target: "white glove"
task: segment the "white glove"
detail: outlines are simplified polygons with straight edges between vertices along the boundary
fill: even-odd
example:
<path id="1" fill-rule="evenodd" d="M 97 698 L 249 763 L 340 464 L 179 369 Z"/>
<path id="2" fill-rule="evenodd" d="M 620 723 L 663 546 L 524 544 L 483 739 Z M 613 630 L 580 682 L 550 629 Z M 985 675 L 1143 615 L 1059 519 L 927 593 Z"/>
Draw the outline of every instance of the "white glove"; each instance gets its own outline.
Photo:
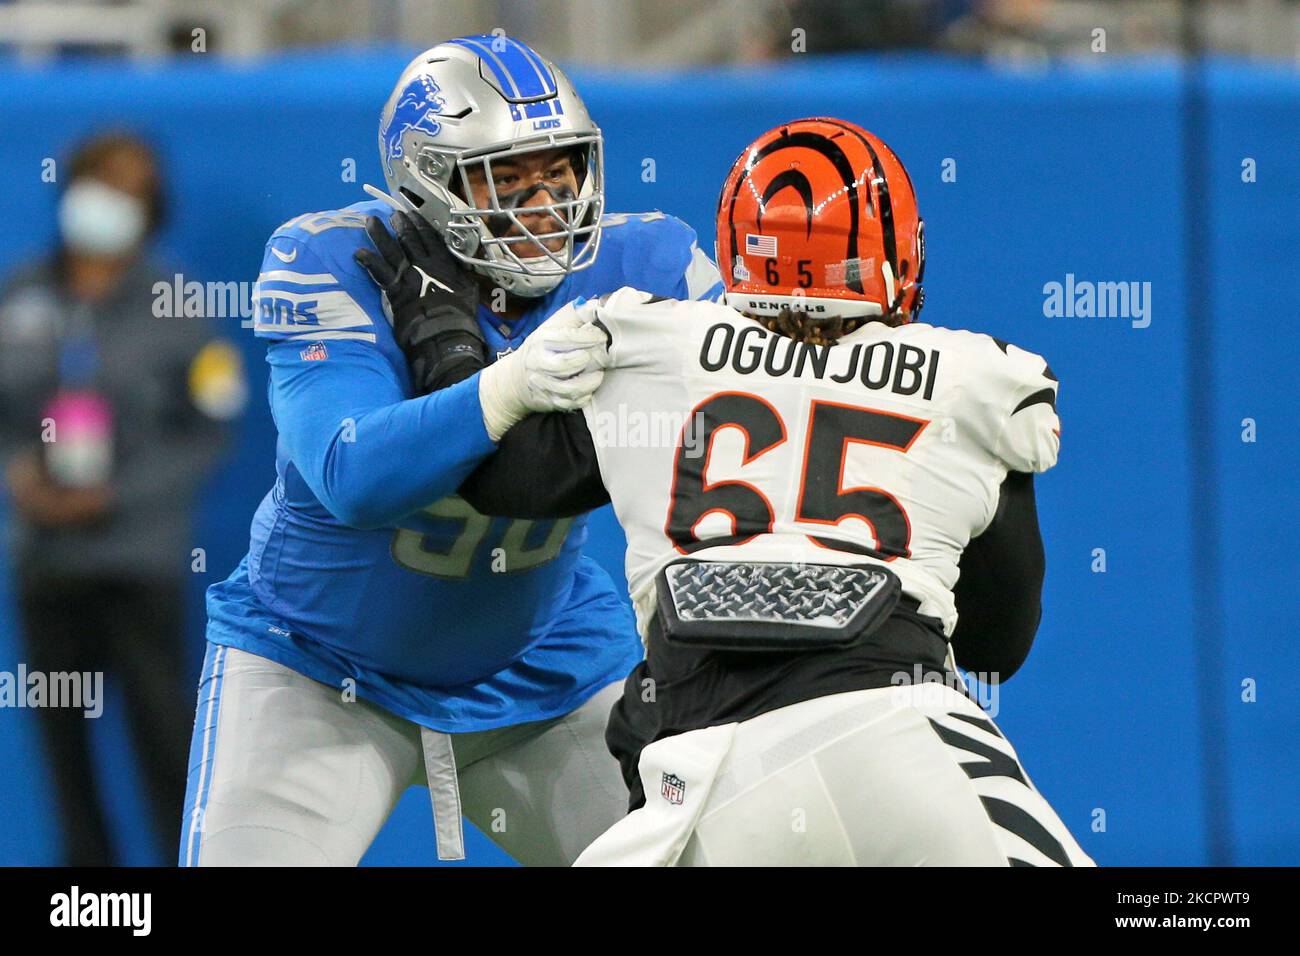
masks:
<path id="1" fill-rule="evenodd" d="M 483 369 L 479 376 L 479 394 L 485 425 L 490 438 L 496 443 L 516 423 L 531 413 L 574 410 L 583 406 L 602 381 L 607 360 L 605 331 L 592 324 L 597 314 L 595 300 L 579 299 L 556 312 L 527 337 L 520 348 Z"/>

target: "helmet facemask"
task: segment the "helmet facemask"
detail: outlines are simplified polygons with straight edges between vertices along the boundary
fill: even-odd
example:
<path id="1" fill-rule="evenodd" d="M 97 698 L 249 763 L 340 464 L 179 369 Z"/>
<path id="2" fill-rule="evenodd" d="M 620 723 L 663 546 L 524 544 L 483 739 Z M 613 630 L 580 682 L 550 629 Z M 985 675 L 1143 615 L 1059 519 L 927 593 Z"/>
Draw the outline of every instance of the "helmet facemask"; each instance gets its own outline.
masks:
<path id="1" fill-rule="evenodd" d="M 404 188 L 402 198 L 428 200 L 416 204 L 419 212 L 435 225 L 456 257 L 512 295 L 535 297 L 549 293 L 570 274 L 594 263 L 600 240 L 600 218 L 603 211 L 603 144 L 599 132 L 558 134 L 460 152 L 443 151 L 427 145 L 414 160 L 416 176 L 429 195 L 417 198 L 409 188 Z M 568 150 L 578 190 L 539 183 L 503 195 L 497 188 L 494 167 L 522 155 L 558 149 Z M 480 174 L 487 194 L 476 201 L 471 172 Z M 541 192 L 548 202 L 523 206 Z M 523 246 L 540 252 L 526 257 L 518 253 Z M 547 247 L 559 240 L 557 249 Z"/>

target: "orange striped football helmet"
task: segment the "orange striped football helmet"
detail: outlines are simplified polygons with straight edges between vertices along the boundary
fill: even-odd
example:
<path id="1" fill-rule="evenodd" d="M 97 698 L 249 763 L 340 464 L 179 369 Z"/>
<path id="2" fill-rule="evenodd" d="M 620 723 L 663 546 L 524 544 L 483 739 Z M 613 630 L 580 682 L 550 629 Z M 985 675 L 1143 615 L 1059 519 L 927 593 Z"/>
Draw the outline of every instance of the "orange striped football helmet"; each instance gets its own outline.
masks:
<path id="1" fill-rule="evenodd" d="M 717 261 L 722 274 L 729 306 L 762 319 L 789 308 L 809 319 L 868 319 L 876 316 L 892 323 L 914 320 L 923 306 L 924 233 L 910 176 L 894 152 L 876 136 L 851 122 L 825 117 L 803 119 L 781 125 L 760 136 L 736 160 L 721 192 L 717 218 Z"/>

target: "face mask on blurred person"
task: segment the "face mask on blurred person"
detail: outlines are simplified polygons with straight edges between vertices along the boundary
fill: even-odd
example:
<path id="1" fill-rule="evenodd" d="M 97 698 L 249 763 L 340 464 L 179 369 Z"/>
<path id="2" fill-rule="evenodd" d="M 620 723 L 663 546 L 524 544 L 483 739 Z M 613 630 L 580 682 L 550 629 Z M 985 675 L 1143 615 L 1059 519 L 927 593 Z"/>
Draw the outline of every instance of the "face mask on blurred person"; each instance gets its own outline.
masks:
<path id="1" fill-rule="evenodd" d="M 83 178 L 70 185 L 61 201 L 58 214 L 60 228 L 64 241 L 71 250 L 86 255 L 117 256 L 131 252 L 144 236 L 146 224 L 144 204 L 139 200 L 94 179 Z"/>

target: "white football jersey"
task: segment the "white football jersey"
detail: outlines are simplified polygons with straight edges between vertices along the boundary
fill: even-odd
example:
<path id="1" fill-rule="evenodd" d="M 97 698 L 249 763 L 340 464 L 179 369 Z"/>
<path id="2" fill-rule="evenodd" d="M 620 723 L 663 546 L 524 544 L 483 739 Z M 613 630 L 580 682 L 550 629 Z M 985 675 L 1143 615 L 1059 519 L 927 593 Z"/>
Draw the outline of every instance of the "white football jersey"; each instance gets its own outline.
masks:
<path id="1" fill-rule="evenodd" d="M 1056 463 L 1059 443 L 1055 377 L 1041 357 L 978 333 L 914 323 L 895 328 L 871 321 L 830 347 L 800 344 L 719 303 L 662 300 L 626 287 L 606 299 L 597 312 L 609 335 L 609 370 L 585 412 L 605 486 L 628 540 L 626 574 L 642 635 L 654 609 L 656 573 L 666 564 L 685 555 L 716 560 L 850 564 L 883 563 L 899 577 L 904 592 L 920 602 L 920 612 L 941 619 L 948 635 L 957 622 L 953 594 L 961 552 L 992 520 L 1007 471 L 1042 472 Z"/>

